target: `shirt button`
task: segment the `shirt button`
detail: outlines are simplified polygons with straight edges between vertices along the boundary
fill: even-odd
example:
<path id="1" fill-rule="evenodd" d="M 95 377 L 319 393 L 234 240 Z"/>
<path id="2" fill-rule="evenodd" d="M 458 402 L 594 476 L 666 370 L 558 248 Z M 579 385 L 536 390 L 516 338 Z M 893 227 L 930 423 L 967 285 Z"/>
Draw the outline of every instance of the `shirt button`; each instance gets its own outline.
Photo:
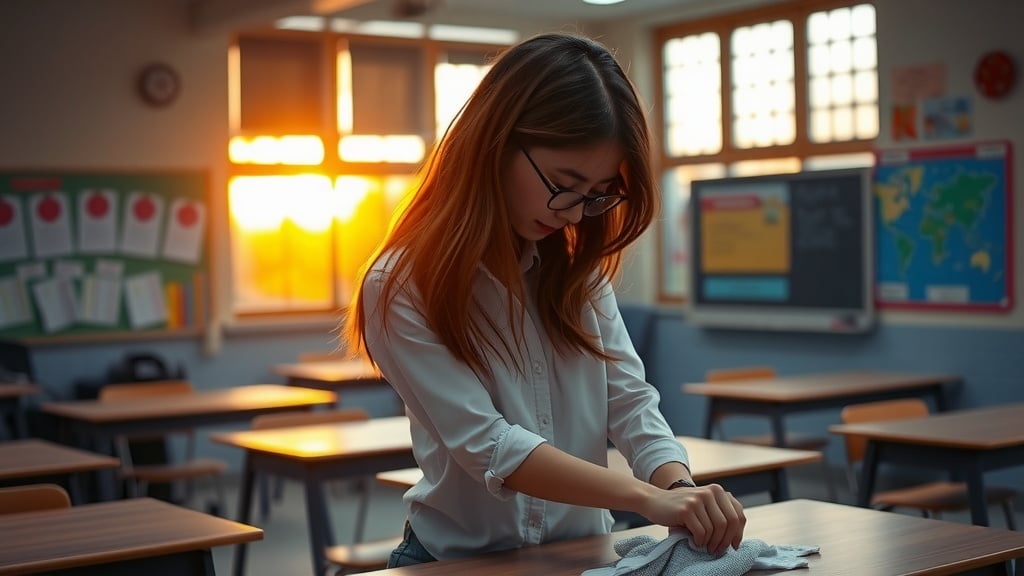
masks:
<path id="1" fill-rule="evenodd" d="M 545 416 L 541 418 L 541 423 L 544 425 L 548 425 L 550 420 L 549 419 L 547 416 Z"/>
<path id="2" fill-rule="evenodd" d="M 539 375 L 543 372 L 543 368 L 540 362 L 535 362 L 533 366 L 534 372 Z"/>

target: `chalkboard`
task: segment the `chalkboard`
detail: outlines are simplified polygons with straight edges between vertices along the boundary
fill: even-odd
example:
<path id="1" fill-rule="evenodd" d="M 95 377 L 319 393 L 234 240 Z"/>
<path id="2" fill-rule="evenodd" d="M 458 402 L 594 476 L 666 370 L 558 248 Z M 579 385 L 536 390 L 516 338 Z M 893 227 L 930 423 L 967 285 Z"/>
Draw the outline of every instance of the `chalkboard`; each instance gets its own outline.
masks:
<path id="1" fill-rule="evenodd" d="M 208 228 L 208 177 L 204 171 L 154 172 L 104 172 L 45 170 L 0 171 L 0 338 L 33 342 L 130 338 L 145 336 L 199 334 L 207 317 L 209 285 Z"/>
<path id="2" fill-rule="evenodd" d="M 696 324 L 718 327 L 839 332 L 864 332 L 873 324 L 873 268 L 870 172 L 864 168 L 692 181 L 691 188 L 691 255 L 689 318 Z"/>

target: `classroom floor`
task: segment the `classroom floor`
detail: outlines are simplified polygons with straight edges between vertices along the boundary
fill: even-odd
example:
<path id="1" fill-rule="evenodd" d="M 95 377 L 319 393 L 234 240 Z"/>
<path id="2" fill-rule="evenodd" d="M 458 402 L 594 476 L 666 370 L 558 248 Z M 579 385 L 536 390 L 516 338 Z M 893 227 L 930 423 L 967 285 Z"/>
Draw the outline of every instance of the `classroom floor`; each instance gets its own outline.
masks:
<path id="1" fill-rule="evenodd" d="M 252 523 L 263 528 L 265 532 L 264 540 L 249 545 L 246 576 L 280 576 L 307 575 L 312 573 L 303 492 L 300 483 L 285 481 L 283 499 L 274 505 L 269 520 L 263 522 L 255 509 Z M 375 485 L 365 532 L 366 540 L 400 535 L 404 519 L 404 509 L 401 502 L 401 490 L 383 485 Z M 343 483 L 328 492 L 335 536 L 337 543 L 352 542 L 353 520 L 358 499 L 356 494 Z M 790 469 L 789 476 L 791 497 L 827 500 L 827 490 L 821 478 L 821 470 L 816 464 Z M 226 576 L 232 573 L 234 547 L 214 548 L 214 560 L 217 575 Z M 237 479 L 228 479 L 226 484 L 229 512 L 228 516 L 234 518 L 237 502 Z M 852 503 L 854 498 L 846 487 L 845 480 L 836 474 L 840 503 Z M 740 498 L 745 508 L 771 502 L 766 494 Z M 993 526 L 1004 528 L 1005 522 L 1001 509 L 994 508 L 989 511 Z M 969 522 L 967 513 L 944 515 L 943 520 Z M 1024 526 L 1024 503 L 1018 502 L 1017 525 Z"/>

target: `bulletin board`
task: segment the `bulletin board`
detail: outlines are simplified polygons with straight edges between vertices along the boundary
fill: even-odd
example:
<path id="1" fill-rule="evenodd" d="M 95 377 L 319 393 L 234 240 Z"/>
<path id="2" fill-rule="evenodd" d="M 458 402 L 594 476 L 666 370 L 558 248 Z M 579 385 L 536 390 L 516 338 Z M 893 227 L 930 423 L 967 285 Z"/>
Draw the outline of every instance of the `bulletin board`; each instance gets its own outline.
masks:
<path id="1" fill-rule="evenodd" d="M 204 171 L 148 172 L 100 172 L 43 170 L 0 171 L 0 338 L 34 342 L 45 342 L 199 335 L 208 314 L 209 291 L 208 220 L 208 176 Z"/>

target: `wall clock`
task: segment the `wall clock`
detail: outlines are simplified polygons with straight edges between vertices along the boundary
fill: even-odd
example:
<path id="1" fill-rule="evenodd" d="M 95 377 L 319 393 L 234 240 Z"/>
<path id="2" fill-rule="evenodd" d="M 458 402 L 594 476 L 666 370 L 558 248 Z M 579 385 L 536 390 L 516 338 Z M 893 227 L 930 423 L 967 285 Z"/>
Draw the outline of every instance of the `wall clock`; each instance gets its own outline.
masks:
<path id="1" fill-rule="evenodd" d="M 975 65 L 974 78 L 975 85 L 980 94 L 991 99 L 998 99 L 1007 95 L 1012 89 L 1016 82 L 1014 64 L 1009 54 L 1003 51 L 993 51 L 982 56 Z"/>
<path id="2" fill-rule="evenodd" d="M 153 63 L 144 67 L 138 75 L 137 84 L 138 94 L 145 103 L 155 107 L 165 107 L 174 102 L 180 92 L 181 83 L 179 75 L 175 69 L 166 63 Z"/>

